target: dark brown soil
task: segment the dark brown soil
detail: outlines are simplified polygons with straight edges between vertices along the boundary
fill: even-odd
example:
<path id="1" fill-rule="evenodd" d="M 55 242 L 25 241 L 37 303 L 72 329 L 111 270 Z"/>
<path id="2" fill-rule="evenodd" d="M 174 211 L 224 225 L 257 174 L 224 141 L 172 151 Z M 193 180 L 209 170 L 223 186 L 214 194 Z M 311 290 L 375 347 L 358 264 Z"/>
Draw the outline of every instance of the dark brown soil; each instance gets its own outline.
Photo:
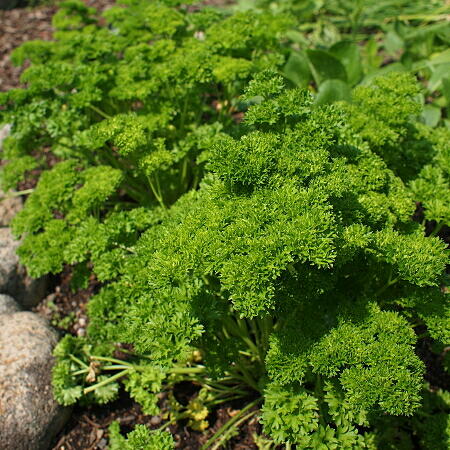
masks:
<path id="1" fill-rule="evenodd" d="M 84 288 L 76 290 L 73 283 L 73 272 L 70 267 L 66 267 L 60 276 L 57 277 L 55 281 L 56 285 L 53 292 L 48 295 L 41 303 L 34 308 L 34 311 L 44 317 L 57 329 L 63 333 L 70 333 L 77 336 L 84 336 L 86 332 L 86 328 L 88 321 L 86 308 L 89 300 L 98 290 L 100 284 L 96 279 L 94 275 L 91 275 L 88 281 L 88 285 Z"/>
<path id="2" fill-rule="evenodd" d="M 51 26 L 51 18 L 57 8 L 51 6 L 47 6 L 36 9 L 15 9 L 8 11 L 0 11 L 0 91 L 5 91 L 19 86 L 19 78 L 22 68 L 14 67 L 11 62 L 10 57 L 10 52 L 24 42 L 37 39 L 50 40 L 52 31 Z"/>

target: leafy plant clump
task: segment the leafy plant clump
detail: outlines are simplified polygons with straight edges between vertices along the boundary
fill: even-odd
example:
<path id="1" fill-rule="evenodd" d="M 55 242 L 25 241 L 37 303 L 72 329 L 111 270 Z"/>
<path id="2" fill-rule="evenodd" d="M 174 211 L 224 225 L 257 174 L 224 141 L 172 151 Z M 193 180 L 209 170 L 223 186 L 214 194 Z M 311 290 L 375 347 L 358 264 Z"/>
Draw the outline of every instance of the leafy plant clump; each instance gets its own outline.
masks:
<path id="1" fill-rule="evenodd" d="M 450 65 L 448 14 L 450 6 L 439 0 L 422 0 L 411 2 L 404 0 L 316 0 L 295 1 L 288 0 L 239 0 L 235 8 L 241 10 L 270 10 L 275 12 L 290 12 L 295 18 L 295 24 L 287 34 L 292 50 L 284 70 L 285 76 L 296 86 L 314 86 L 318 93 L 316 101 L 320 103 L 329 103 L 339 100 L 350 100 L 351 88 L 358 84 L 367 84 L 375 77 L 392 72 L 413 72 L 423 81 L 424 89 L 422 100 L 424 106 L 421 112 L 421 120 L 431 126 L 442 123 L 449 127 L 450 93 L 450 80 L 448 76 Z"/>
<path id="2" fill-rule="evenodd" d="M 33 60 L 23 77 L 30 86 L 4 94 L 1 120 L 12 122 L 12 135 L 5 143 L 3 183 L 10 187 L 33 167 L 42 170 L 39 181 L 13 225 L 16 234 L 25 236 L 19 254 L 33 276 L 60 271 L 64 264 L 72 264 L 79 279 L 93 271 L 104 287 L 89 303 L 89 325 L 87 338 L 64 337 L 55 350 L 54 391 L 61 404 L 112 401 L 122 385 L 149 415 L 159 413 L 159 392 L 168 391 L 170 411 L 162 428 L 153 431 L 140 427 L 124 438 L 116 424 L 111 427 L 111 448 L 174 448 L 172 439 L 164 430 L 168 424 L 184 418 L 192 429 L 206 430 L 212 407 L 239 398 L 248 404 L 206 442 L 204 448 L 223 446 L 241 423 L 260 413 L 267 449 L 282 443 L 286 448 L 407 448 L 413 437 L 445 447 L 448 437 L 445 419 L 449 409 L 447 392 L 430 392 L 424 383 L 425 364 L 414 351 L 419 332 L 439 345 L 449 344 L 449 308 L 442 287 L 447 259 L 446 245 L 437 236 L 425 236 L 423 225 L 412 221 L 416 200 L 423 202 L 430 220 L 438 220 L 428 196 L 431 190 L 421 149 L 427 149 L 429 160 L 445 161 L 445 132 L 420 123 L 416 80 L 404 74 L 379 79 L 353 93 L 353 102 L 321 106 L 303 87 L 288 89 L 280 73 L 287 56 L 282 39 L 289 22 L 284 16 L 246 12 L 225 16 L 214 10 L 182 7 L 179 2 L 127 2 L 128 8 L 115 7 L 105 13 L 108 28 L 80 3 L 67 3 L 55 18 L 56 42 L 28 44 L 15 52 L 16 61 Z M 181 381 L 192 381 L 200 392 L 183 406 L 169 393 Z M 425 427 L 435 416 L 440 418 L 433 427 Z"/>

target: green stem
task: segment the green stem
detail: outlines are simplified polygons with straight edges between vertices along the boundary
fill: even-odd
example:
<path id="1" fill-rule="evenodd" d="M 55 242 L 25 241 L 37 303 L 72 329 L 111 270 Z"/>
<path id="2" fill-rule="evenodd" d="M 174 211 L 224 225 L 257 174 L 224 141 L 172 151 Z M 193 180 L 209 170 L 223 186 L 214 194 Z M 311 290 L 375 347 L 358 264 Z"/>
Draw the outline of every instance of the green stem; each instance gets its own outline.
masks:
<path id="1" fill-rule="evenodd" d="M 389 281 L 375 293 L 375 297 L 377 297 L 381 295 L 383 293 L 390 287 L 395 284 L 399 281 L 399 277 L 398 277 L 393 280 Z"/>
<path id="2" fill-rule="evenodd" d="M 323 409 L 321 405 L 322 403 L 323 392 L 322 385 L 322 380 L 321 375 L 317 374 L 315 386 L 315 396 L 318 400 L 319 417 L 319 421 L 321 425 L 325 426 L 326 425 L 325 420 Z"/>
<path id="3" fill-rule="evenodd" d="M 435 15 L 431 14 L 430 15 L 424 14 L 413 14 L 409 15 L 402 15 L 398 16 L 398 20 L 404 21 L 415 20 L 420 20 L 430 22 L 445 20 L 448 20 L 448 14 L 439 14 Z M 388 19 L 385 20 L 388 21 Z"/>
<path id="4" fill-rule="evenodd" d="M 144 194 L 134 187 L 129 184 L 131 183 L 126 183 L 124 187 L 131 198 L 132 198 L 138 203 L 146 205 L 148 202 Z"/>
<path id="5" fill-rule="evenodd" d="M 236 364 L 235 368 L 242 373 L 242 378 L 245 382 L 247 384 L 255 390 L 255 391 L 260 392 L 260 389 L 256 382 L 250 373 L 247 369 L 243 364 Z M 234 375 L 238 377 L 238 374 Z"/>
<path id="6" fill-rule="evenodd" d="M 89 366 L 85 363 L 76 357 L 72 354 L 69 354 L 69 358 L 71 359 L 78 364 L 87 369 L 89 369 Z"/>
<path id="7" fill-rule="evenodd" d="M 429 237 L 434 237 L 440 232 L 444 225 L 444 223 L 443 222 L 439 222 L 434 229 L 430 234 Z"/>
<path id="8" fill-rule="evenodd" d="M 110 116 L 97 107 L 93 105 L 89 104 L 88 107 L 104 118 L 106 119 L 110 119 L 112 117 Z"/>
<path id="9" fill-rule="evenodd" d="M 110 362 L 112 363 L 116 363 L 120 365 L 125 365 L 129 368 L 134 368 L 134 366 L 133 365 L 122 360 L 116 359 L 117 358 L 108 357 L 96 356 L 94 355 L 90 357 L 91 360 L 102 361 Z"/>
<path id="10" fill-rule="evenodd" d="M 0 200 L 8 199 L 8 198 L 21 196 L 23 195 L 27 195 L 33 193 L 35 189 L 33 188 L 29 188 L 31 189 L 28 189 L 20 191 L 16 191 L 10 192 L 5 195 L 2 197 L 0 197 Z"/>
<path id="11" fill-rule="evenodd" d="M 181 180 L 181 184 L 183 192 L 186 192 L 188 188 L 187 177 L 187 173 L 188 163 L 189 161 L 187 157 L 185 157 L 184 161 L 183 159 L 182 169 Z"/>
<path id="12" fill-rule="evenodd" d="M 180 127 L 179 132 L 182 133 L 183 133 L 183 129 L 184 130 L 187 113 L 188 103 L 188 96 L 186 96 L 184 101 L 183 108 L 180 121 Z"/>
<path id="13" fill-rule="evenodd" d="M 245 422 L 256 414 L 257 411 L 255 410 L 246 415 L 239 420 L 233 424 L 233 426 L 226 431 L 219 440 L 212 448 L 212 450 L 216 450 L 217 449 L 224 444 L 232 437 L 232 433 L 237 429 L 238 429 L 241 424 Z"/>
<path id="14" fill-rule="evenodd" d="M 175 368 L 171 369 L 168 373 L 173 374 L 192 374 L 201 373 L 205 372 L 206 368 L 202 366 L 200 367 L 188 367 L 184 368 L 184 367 Z"/>
<path id="15" fill-rule="evenodd" d="M 225 423 L 222 427 L 220 427 L 214 435 L 201 447 L 201 450 L 206 450 L 224 433 L 237 422 L 241 418 L 245 415 L 247 411 L 257 405 L 262 400 L 259 398 L 250 403 L 231 419 Z M 253 414 L 257 412 L 255 411 Z"/>
<path id="16" fill-rule="evenodd" d="M 128 373 L 130 369 L 128 368 L 100 382 L 89 387 L 84 389 L 84 394 L 86 394 L 95 390 L 98 388 L 108 384 L 122 377 Z"/>
<path id="17" fill-rule="evenodd" d="M 161 207 L 166 208 L 160 191 L 159 182 L 157 183 L 158 189 L 156 188 L 155 187 L 151 178 L 152 177 L 147 177 L 151 189 L 154 196 L 160 205 Z"/>
<path id="18" fill-rule="evenodd" d="M 111 370 L 128 369 L 126 370 L 130 369 L 130 366 L 128 365 L 120 365 L 116 364 L 118 365 L 105 366 L 101 367 L 101 370 L 107 370 L 107 371 Z"/>
<path id="19" fill-rule="evenodd" d="M 218 398 L 210 402 L 208 402 L 207 406 L 210 407 L 216 406 L 223 403 L 228 402 L 235 400 L 241 399 L 246 396 L 242 395 L 236 395 L 234 396 L 228 396 L 220 399 Z"/>

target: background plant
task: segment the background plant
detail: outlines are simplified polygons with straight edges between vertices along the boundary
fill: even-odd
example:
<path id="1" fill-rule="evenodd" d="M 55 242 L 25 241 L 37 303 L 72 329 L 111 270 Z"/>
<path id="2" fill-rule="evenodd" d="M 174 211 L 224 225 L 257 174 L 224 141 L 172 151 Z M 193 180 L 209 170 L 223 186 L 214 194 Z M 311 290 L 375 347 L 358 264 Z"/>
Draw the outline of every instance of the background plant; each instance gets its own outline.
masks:
<path id="1" fill-rule="evenodd" d="M 450 99 L 450 82 L 448 76 L 450 65 L 449 41 L 450 37 L 448 25 L 450 6 L 442 1 L 423 1 L 409 2 L 402 0 L 375 1 L 371 0 L 348 1 L 344 0 L 320 1 L 313 0 L 297 1 L 252 1 L 240 0 L 237 5 L 238 10 L 255 9 L 288 12 L 296 18 L 297 24 L 288 34 L 292 44 L 292 53 L 285 68 L 285 75 L 296 86 L 313 86 L 318 92 L 317 103 L 327 103 L 342 99 L 350 100 L 351 88 L 358 84 L 366 84 L 374 77 L 393 71 L 404 72 L 413 72 L 422 79 L 424 84 L 422 121 L 434 127 L 441 120 L 448 126 L 448 111 Z"/>

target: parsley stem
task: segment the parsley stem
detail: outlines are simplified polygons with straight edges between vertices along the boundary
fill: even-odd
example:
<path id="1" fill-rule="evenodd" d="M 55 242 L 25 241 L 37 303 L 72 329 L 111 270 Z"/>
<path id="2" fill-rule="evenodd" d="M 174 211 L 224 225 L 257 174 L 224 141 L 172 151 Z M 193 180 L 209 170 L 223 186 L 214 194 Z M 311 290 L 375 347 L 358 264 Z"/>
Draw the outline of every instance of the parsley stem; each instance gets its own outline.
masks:
<path id="1" fill-rule="evenodd" d="M 130 369 L 128 368 L 98 383 L 88 387 L 83 390 L 84 394 L 94 391 L 98 388 L 110 383 L 120 378 L 128 373 Z"/>
<path id="2" fill-rule="evenodd" d="M 159 182 L 157 178 L 157 187 L 156 189 L 154 184 L 151 178 L 152 177 L 148 177 L 148 181 L 153 194 L 160 205 L 161 207 L 166 208 L 162 197 Z"/>
<path id="3" fill-rule="evenodd" d="M 260 403 L 261 399 L 262 398 L 258 398 L 246 406 L 233 417 L 222 426 L 216 432 L 201 448 L 201 450 L 207 450 L 220 436 L 224 434 L 237 422 L 245 415 L 247 411 Z M 258 411 L 254 410 L 249 416 L 253 415 Z M 213 449 L 218 448 L 218 446 L 214 446 Z M 220 440 L 218 444 L 220 445 Z"/>
<path id="4" fill-rule="evenodd" d="M 203 367 L 179 367 L 175 367 L 169 371 L 169 373 L 174 374 L 190 374 L 201 373 L 205 372 L 205 368 Z"/>
<path id="5" fill-rule="evenodd" d="M 445 223 L 441 222 L 437 224 L 433 230 L 430 234 L 429 237 L 434 237 L 440 232 L 444 225 L 444 224 Z"/>
<path id="6" fill-rule="evenodd" d="M 89 366 L 78 358 L 73 355 L 74 354 L 69 354 L 69 358 L 73 360 L 73 361 L 77 363 L 86 369 L 89 369 Z"/>
<path id="7" fill-rule="evenodd" d="M 92 355 L 90 358 L 91 360 L 104 361 L 108 362 L 117 363 L 121 365 L 125 365 L 130 368 L 134 367 L 133 366 L 133 365 L 122 360 L 116 359 L 117 358 L 108 357 L 96 356 Z"/>
<path id="8" fill-rule="evenodd" d="M 255 411 L 252 411 L 248 414 L 243 417 L 242 417 L 229 428 L 222 436 L 219 440 L 212 448 L 212 450 L 216 450 L 217 449 L 227 442 L 232 436 L 232 434 L 241 424 L 245 422 L 252 417 L 257 413 L 257 410 L 253 410 Z"/>
<path id="9" fill-rule="evenodd" d="M 5 195 L 1 197 L 0 196 L 0 200 L 3 200 L 8 198 L 21 196 L 23 195 L 27 195 L 33 193 L 35 189 L 33 188 L 28 189 L 19 191 L 13 191 L 9 192 Z"/>
<path id="10" fill-rule="evenodd" d="M 97 107 L 91 104 L 89 104 L 88 107 L 101 116 L 106 119 L 110 119 L 112 117 L 110 116 Z"/>
<path id="11" fill-rule="evenodd" d="M 110 366 L 105 366 L 101 367 L 101 370 L 113 370 L 126 369 L 130 369 L 130 366 L 128 365 L 112 365 Z"/>

